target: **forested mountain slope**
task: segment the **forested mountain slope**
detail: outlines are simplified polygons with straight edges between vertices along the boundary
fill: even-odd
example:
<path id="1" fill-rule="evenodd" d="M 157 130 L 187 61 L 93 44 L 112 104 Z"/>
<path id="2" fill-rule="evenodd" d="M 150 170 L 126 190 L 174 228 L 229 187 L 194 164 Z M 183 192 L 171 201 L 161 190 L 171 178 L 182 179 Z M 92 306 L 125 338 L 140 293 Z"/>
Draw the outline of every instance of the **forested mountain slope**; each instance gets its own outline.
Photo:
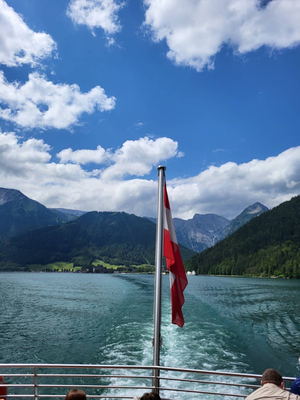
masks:
<path id="1" fill-rule="evenodd" d="M 226 227 L 222 233 L 222 238 L 224 238 L 230 235 L 240 228 L 240 227 L 249 222 L 249 221 L 267 211 L 268 211 L 268 208 L 262 204 L 258 202 L 257 202 L 243 210 L 241 214 L 240 214 L 230 222 L 230 224 Z"/>
<path id="2" fill-rule="evenodd" d="M 43 265 L 60 261 L 71 262 L 79 266 L 91 265 L 94 260 L 100 259 L 109 264 L 124 265 L 155 264 L 155 246 L 156 226 L 149 220 L 121 212 L 89 212 L 73 221 L 60 226 L 55 226 L 37 230 L 5 241 L 0 242 L 0 267 L 5 268 L 24 268 L 32 264 L 39 264 Z M 192 250 L 181 247 L 182 258 L 186 260 L 195 254 Z"/>
<path id="3" fill-rule="evenodd" d="M 202 253 L 195 256 L 186 263 L 187 270 L 194 270 L 199 274 L 244 275 L 273 276 L 283 276 L 293 278 L 300 278 L 300 197 L 298 196 L 288 201 L 283 203 L 277 207 L 258 216 L 240 228 L 233 234 Z"/>

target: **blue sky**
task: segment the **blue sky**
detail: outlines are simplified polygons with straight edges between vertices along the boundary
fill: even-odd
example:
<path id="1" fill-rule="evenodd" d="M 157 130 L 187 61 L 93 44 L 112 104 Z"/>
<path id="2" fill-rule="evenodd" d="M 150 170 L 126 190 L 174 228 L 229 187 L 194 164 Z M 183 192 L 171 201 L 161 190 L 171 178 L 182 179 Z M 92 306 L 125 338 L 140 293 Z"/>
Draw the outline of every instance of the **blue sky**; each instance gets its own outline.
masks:
<path id="1" fill-rule="evenodd" d="M 157 165 L 165 164 L 173 217 L 192 218 L 195 213 L 215 213 L 232 219 L 249 205 L 259 201 L 271 208 L 299 194 L 300 178 L 299 108 L 300 78 L 300 2 L 296 0 L 273 0 L 266 2 L 255 0 L 146 0 L 142 1 L 90 0 L 0 0 L 0 186 L 16 189 L 47 206 L 100 211 L 124 211 L 139 215 L 156 216 Z"/>

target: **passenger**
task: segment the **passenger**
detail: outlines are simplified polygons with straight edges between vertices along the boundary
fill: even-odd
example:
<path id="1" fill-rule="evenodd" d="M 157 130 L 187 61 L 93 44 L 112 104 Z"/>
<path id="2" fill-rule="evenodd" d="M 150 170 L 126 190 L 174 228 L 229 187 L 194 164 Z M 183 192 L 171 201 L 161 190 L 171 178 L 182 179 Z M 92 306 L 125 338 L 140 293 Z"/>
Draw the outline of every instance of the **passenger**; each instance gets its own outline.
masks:
<path id="1" fill-rule="evenodd" d="M 300 377 L 298 377 L 293 383 L 291 388 L 290 391 L 295 394 L 298 395 L 300 395 Z"/>
<path id="2" fill-rule="evenodd" d="M 153 392 L 148 392 L 150 393 L 145 393 L 141 396 L 143 397 L 134 397 L 133 400 L 161 400 L 160 396 L 157 393 Z"/>
<path id="3" fill-rule="evenodd" d="M 1 386 L 5 384 L 5 383 L 2 376 L 0 376 L 0 400 L 4 400 L 6 399 L 7 391 L 7 387 L 5 386 Z"/>
<path id="4" fill-rule="evenodd" d="M 246 396 L 246 400 L 259 400 L 257 399 L 263 400 L 265 399 L 270 400 L 274 400 L 276 397 L 276 400 L 300 400 L 300 397 L 292 393 L 288 390 L 283 390 L 283 381 L 282 377 L 280 373 L 273 369 L 268 369 L 263 372 L 261 383 L 262 387 L 256 390 L 247 397 Z"/>
<path id="5" fill-rule="evenodd" d="M 148 393 L 144 393 L 141 398 L 141 400 L 161 400 L 160 396 L 158 396 L 160 395 L 154 392 L 150 392 Z"/>
<path id="6" fill-rule="evenodd" d="M 71 389 L 67 394 L 65 398 L 65 400 L 86 400 L 86 394 L 83 390 L 77 389 Z"/>

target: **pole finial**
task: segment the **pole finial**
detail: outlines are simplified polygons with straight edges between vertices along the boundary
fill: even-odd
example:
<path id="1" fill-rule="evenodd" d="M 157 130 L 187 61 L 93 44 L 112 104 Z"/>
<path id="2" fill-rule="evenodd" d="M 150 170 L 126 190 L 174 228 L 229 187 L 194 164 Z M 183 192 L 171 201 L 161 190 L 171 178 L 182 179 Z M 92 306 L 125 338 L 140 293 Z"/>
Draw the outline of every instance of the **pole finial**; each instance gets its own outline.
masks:
<path id="1" fill-rule="evenodd" d="M 158 172 L 159 171 L 162 169 L 164 173 L 166 169 L 166 167 L 162 165 L 159 165 L 157 168 Z"/>

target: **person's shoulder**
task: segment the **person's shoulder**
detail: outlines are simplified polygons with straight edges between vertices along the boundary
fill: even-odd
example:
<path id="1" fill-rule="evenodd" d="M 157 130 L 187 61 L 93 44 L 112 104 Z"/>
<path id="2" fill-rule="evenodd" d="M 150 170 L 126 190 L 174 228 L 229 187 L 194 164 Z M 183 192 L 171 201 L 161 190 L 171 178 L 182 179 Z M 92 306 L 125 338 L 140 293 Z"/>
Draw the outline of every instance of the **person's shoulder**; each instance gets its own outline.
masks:
<path id="1" fill-rule="evenodd" d="M 289 400 L 300 400 L 300 395 L 295 394 L 289 391 Z"/>
<path id="2" fill-rule="evenodd" d="M 264 387 L 261 387 L 255 390 L 250 394 L 247 396 L 245 400 L 254 400 L 258 395 L 259 397 L 259 394 L 263 388 Z"/>
<path id="3" fill-rule="evenodd" d="M 273 387 L 271 388 L 273 393 L 273 395 L 275 395 L 282 398 L 282 399 L 293 400 L 300 400 L 300 397 L 295 394 L 291 392 L 287 389 L 283 389 L 279 387 L 275 387 L 277 386 L 275 385 L 274 384 L 275 388 Z"/>

